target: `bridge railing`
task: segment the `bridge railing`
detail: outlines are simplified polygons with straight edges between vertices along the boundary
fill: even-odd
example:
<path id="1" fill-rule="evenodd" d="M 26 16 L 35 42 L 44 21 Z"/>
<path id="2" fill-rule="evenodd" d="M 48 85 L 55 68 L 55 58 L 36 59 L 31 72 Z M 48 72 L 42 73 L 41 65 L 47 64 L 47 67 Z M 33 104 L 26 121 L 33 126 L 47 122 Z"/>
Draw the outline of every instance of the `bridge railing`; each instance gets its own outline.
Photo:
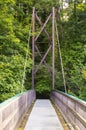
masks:
<path id="1" fill-rule="evenodd" d="M 35 92 L 34 90 L 30 90 L 30 91 L 25 92 L 21 94 L 19 94 L 8 100 L 0 104 L 0 130 L 15 130 L 18 126 L 18 125 L 27 109 L 30 107 L 31 103 L 35 100 L 36 96 Z"/>
<path id="2" fill-rule="evenodd" d="M 76 98 L 73 96 L 71 96 L 62 92 L 58 91 L 52 91 L 51 93 L 51 97 L 52 101 L 56 104 L 64 117 L 67 121 L 71 128 L 71 129 L 78 130 L 86 130 L 86 102 L 77 98 Z"/>

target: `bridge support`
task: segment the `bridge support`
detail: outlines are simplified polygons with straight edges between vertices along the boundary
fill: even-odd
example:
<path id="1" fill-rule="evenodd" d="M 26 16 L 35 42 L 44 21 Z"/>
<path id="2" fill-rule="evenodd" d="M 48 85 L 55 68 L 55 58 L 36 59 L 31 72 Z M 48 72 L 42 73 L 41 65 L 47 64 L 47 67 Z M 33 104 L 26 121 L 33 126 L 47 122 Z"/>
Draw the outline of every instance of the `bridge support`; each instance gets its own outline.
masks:
<path id="1" fill-rule="evenodd" d="M 55 42 L 54 44 L 55 40 L 55 33 L 54 35 L 55 31 L 55 10 L 53 6 L 52 11 L 52 90 L 54 90 L 55 84 Z"/>
<path id="2" fill-rule="evenodd" d="M 33 7 L 32 22 L 32 36 L 33 34 L 32 39 L 32 58 L 33 62 L 32 69 L 32 89 L 34 89 L 34 87 L 35 81 L 34 83 L 35 76 L 43 62 L 45 65 L 52 77 L 52 90 L 54 90 L 55 86 L 55 53 L 54 55 L 55 51 L 55 42 L 54 44 L 55 40 L 55 34 L 54 36 L 55 28 L 55 9 L 53 6 L 52 11 L 47 18 L 44 24 L 42 22 L 37 13 L 35 9 L 35 7 Z M 45 54 L 44 55 L 43 57 L 41 53 L 41 52 L 38 47 L 37 45 L 37 41 L 40 35 L 43 31 L 44 31 L 48 39 L 50 44 Z M 49 66 L 46 61 L 46 58 L 51 49 L 52 53 L 52 67 L 49 67 Z M 52 17 L 52 33 L 50 37 L 50 34 L 47 32 L 46 27 L 46 26 L 49 21 L 49 19 L 50 21 Z M 35 52 L 36 50 L 39 55 L 41 59 L 40 63 L 36 66 L 38 67 L 35 67 Z M 36 21 L 38 21 L 38 22 L 41 27 L 41 28 L 38 35 L 36 37 L 35 33 Z"/>
<path id="3" fill-rule="evenodd" d="M 35 58 L 34 60 L 35 56 L 34 58 L 35 45 L 35 38 L 34 34 L 35 30 L 35 8 L 33 8 L 32 21 L 32 31 L 33 35 L 32 38 L 32 58 L 33 62 L 32 67 L 32 89 L 34 89 L 34 62 Z"/>

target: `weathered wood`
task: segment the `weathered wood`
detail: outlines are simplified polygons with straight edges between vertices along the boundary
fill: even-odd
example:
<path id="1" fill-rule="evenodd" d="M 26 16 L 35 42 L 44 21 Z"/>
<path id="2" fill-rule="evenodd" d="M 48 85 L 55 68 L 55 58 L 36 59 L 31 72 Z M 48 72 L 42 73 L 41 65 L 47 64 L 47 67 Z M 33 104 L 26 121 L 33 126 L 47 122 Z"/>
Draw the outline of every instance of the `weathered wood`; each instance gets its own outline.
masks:
<path id="1" fill-rule="evenodd" d="M 0 109 L 0 130 L 3 130 L 2 123 L 2 111 Z"/>
<path id="2" fill-rule="evenodd" d="M 80 100 L 76 99 L 78 98 L 73 98 L 73 95 L 72 97 L 67 94 L 59 92 L 53 91 L 52 91 L 51 95 L 51 99 L 57 104 L 60 110 L 63 114 L 64 116 L 69 122 L 72 126 L 73 126 L 74 130 L 78 129 L 76 130 L 82 130 L 80 129 L 85 130 L 86 128 L 86 102 L 84 102 Z"/>
<path id="3" fill-rule="evenodd" d="M 62 124 L 61 123 L 51 103 L 49 100 L 45 100 L 41 99 L 43 100 L 36 100 L 36 101 L 33 108 L 31 113 L 29 117 L 25 127 L 24 130 L 63 130 Z"/>
<path id="4" fill-rule="evenodd" d="M 0 130 L 13 130 L 17 129 L 18 126 L 20 121 L 21 121 L 23 116 L 24 116 L 24 114 L 26 111 L 30 106 L 32 102 L 36 99 L 36 95 L 34 90 L 31 90 L 27 92 L 14 97 L 14 98 L 7 100 L 7 101 L 0 104 Z"/>

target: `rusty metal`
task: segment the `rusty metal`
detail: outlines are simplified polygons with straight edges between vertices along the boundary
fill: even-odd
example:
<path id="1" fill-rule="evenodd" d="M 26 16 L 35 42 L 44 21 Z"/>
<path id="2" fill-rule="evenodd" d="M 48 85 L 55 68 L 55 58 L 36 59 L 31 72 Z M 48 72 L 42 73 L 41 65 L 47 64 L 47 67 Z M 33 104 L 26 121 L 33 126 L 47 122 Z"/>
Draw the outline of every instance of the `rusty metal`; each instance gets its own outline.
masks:
<path id="1" fill-rule="evenodd" d="M 45 27 L 44 30 L 50 42 L 51 42 L 51 38 L 47 30 L 46 29 Z M 36 17 L 40 25 L 43 26 L 43 24 L 41 20 L 36 13 Z"/>
<path id="2" fill-rule="evenodd" d="M 34 81 L 34 78 L 39 69 L 42 64 L 43 63 L 44 63 L 50 73 L 52 77 L 52 88 L 54 91 L 55 80 L 54 76 L 55 77 L 54 67 L 55 69 L 55 60 L 54 56 L 55 58 L 54 53 L 54 44 L 55 38 L 54 40 L 55 35 L 54 34 L 55 28 L 54 23 L 55 25 L 55 11 L 54 6 L 52 10 L 52 11 L 47 18 L 44 24 L 43 24 L 41 20 L 37 14 L 36 10 L 35 9 L 34 7 L 33 9 L 32 24 L 32 32 L 34 35 L 35 29 L 35 23 L 36 19 L 38 23 L 41 27 L 41 28 L 38 35 L 35 37 L 33 34 L 32 39 L 32 56 L 33 64 L 32 68 L 33 66 L 32 71 L 32 88 L 34 88 L 34 83 L 35 85 Z M 37 42 L 39 37 L 43 31 L 44 31 L 49 41 L 49 46 L 47 50 L 44 55 L 44 57 L 41 53 L 41 49 L 40 51 L 37 45 Z M 50 51 L 51 50 L 52 52 L 52 69 L 50 68 L 46 61 L 46 58 L 48 54 Z M 34 65 L 35 61 L 35 48 L 38 53 L 41 59 L 39 64 L 38 64 L 37 68 L 34 67 L 35 63 Z M 52 32 L 51 37 L 49 34 L 46 28 L 47 23 L 48 25 L 49 20 L 51 20 L 50 18 L 52 18 L 52 28 L 51 27 Z"/>
<path id="3" fill-rule="evenodd" d="M 55 81 L 55 70 L 54 72 L 55 64 L 55 53 L 54 55 L 55 49 L 55 44 L 54 46 L 55 42 L 55 10 L 53 6 L 52 11 L 52 88 L 54 91 Z"/>
<path id="4" fill-rule="evenodd" d="M 36 42 L 38 38 L 46 26 L 49 20 L 50 20 L 51 14 L 50 14 L 42 27 L 38 35 L 35 39 Z"/>
<path id="5" fill-rule="evenodd" d="M 42 61 L 44 62 L 49 72 L 51 73 L 51 70 L 49 66 L 46 61 L 47 60 Z M 40 52 L 36 44 L 35 43 L 35 47 L 40 57 L 42 58 L 42 54 L 41 56 L 42 51 L 40 54 Z"/>
<path id="6" fill-rule="evenodd" d="M 36 74 L 41 65 L 44 61 L 46 57 L 51 49 L 51 44 L 43 57 L 41 61 L 37 67 L 36 72 L 35 70 L 35 74 Z"/>
<path id="7" fill-rule="evenodd" d="M 35 30 L 35 7 L 33 7 L 32 22 L 32 34 L 33 32 L 32 41 L 32 58 L 33 62 L 32 67 L 32 89 L 34 89 L 34 62 L 35 58 L 34 54 L 35 50 L 35 38 L 34 34 Z"/>

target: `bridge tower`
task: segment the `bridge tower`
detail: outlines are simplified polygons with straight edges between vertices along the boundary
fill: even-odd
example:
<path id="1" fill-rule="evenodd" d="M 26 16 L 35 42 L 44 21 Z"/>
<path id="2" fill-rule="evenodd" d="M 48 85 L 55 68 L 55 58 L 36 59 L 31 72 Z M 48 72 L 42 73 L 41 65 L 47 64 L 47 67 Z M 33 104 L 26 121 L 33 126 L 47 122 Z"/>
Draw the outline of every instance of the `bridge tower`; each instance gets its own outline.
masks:
<path id="1" fill-rule="evenodd" d="M 35 85 L 34 79 L 35 81 L 35 76 L 42 64 L 43 62 L 46 66 L 46 67 L 50 73 L 52 77 L 52 90 L 54 90 L 55 86 L 55 53 L 54 55 L 55 51 L 55 8 L 53 7 L 51 12 L 47 18 L 44 24 L 42 22 L 38 15 L 36 9 L 35 11 L 35 7 L 33 7 L 32 22 L 32 35 L 33 33 L 32 40 L 32 58 L 33 62 L 32 69 L 32 89 L 34 89 L 34 83 Z M 43 31 L 45 32 L 47 39 L 48 37 L 49 43 L 50 43 L 48 48 L 45 54 L 44 55 L 43 57 L 37 45 L 37 41 L 40 35 Z M 51 69 L 49 66 L 46 61 L 46 58 L 48 54 L 51 50 L 52 54 L 52 64 Z M 46 26 L 51 19 L 52 19 L 52 26 L 51 28 L 52 32 L 51 37 L 47 30 L 46 27 Z M 39 64 L 38 64 L 36 68 L 35 66 L 35 51 L 37 51 L 38 55 L 39 53 L 40 59 L 41 59 Z M 41 27 L 41 28 L 37 36 L 33 35 L 35 34 L 36 21 L 38 22 Z"/>

